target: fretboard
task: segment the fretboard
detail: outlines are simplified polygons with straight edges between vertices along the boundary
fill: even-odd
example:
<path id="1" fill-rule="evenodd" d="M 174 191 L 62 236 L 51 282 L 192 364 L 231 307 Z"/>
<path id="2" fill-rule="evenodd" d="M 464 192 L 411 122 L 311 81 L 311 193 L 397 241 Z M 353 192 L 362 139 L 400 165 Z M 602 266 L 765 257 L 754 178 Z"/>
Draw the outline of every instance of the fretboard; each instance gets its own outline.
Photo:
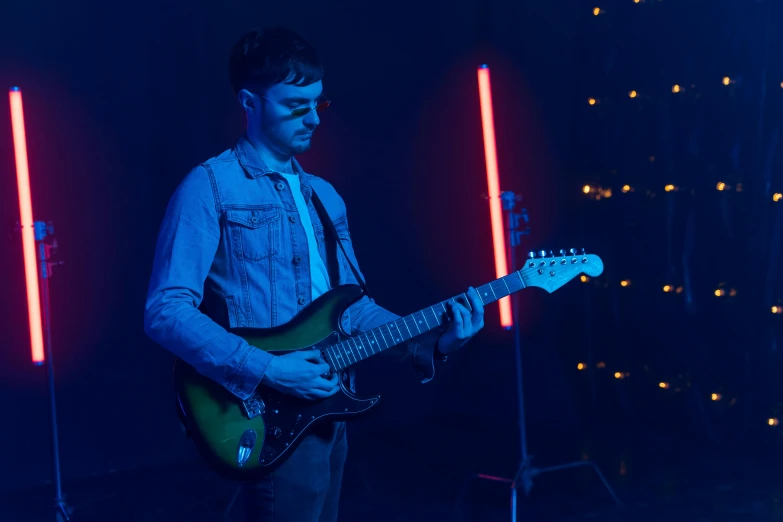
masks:
<path id="1" fill-rule="evenodd" d="M 441 326 L 448 321 L 447 303 L 461 297 L 467 302 L 467 294 L 461 294 L 452 298 L 406 316 L 400 318 L 331 346 L 323 350 L 324 357 L 334 370 L 339 371 L 388 349 L 403 343 Z M 526 287 L 519 271 L 476 288 L 482 303 L 486 305 L 510 295 Z"/>

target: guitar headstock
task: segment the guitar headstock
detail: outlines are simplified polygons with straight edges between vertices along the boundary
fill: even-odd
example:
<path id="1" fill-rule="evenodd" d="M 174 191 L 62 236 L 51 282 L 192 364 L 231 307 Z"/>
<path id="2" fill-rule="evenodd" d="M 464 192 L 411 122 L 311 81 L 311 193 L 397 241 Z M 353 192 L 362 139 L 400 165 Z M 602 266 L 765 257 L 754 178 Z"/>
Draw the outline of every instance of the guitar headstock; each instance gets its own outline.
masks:
<path id="1" fill-rule="evenodd" d="M 523 268 L 518 271 L 527 287 L 534 286 L 542 288 L 550 293 L 558 289 L 574 278 L 583 274 L 593 277 L 600 275 L 603 271 L 603 262 L 598 256 L 585 253 L 584 248 L 579 252 L 573 248 L 568 251 L 561 250 L 556 255 L 551 251 L 530 252 Z"/>

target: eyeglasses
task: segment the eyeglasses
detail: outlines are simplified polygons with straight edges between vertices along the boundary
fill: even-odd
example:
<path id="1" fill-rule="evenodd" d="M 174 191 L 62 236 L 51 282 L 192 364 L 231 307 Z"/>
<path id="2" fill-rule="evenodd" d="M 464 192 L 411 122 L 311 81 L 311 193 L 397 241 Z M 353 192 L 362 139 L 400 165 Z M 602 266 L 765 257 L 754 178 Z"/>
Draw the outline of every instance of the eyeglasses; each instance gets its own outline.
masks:
<path id="1" fill-rule="evenodd" d="M 331 102 L 330 100 L 324 97 L 320 97 L 315 100 L 315 107 L 304 107 L 293 109 L 292 108 L 291 115 L 295 117 L 301 117 L 307 114 L 314 109 L 318 112 L 321 112 L 330 106 Z M 260 96 L 258 97 L 263 98 L 273 103 L 277 103 L 264 96 Z"/>

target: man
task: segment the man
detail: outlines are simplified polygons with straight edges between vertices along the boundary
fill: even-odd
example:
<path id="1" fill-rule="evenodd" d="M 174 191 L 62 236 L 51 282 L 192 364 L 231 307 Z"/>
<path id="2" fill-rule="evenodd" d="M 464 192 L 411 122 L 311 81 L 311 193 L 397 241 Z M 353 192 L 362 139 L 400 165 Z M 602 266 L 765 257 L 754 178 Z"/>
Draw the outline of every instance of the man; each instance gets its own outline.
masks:
<path id="1" fill-rule="evenodd" d="M 228 330 L 238 327 L 270 328 L 289 321 L 320 295 L 339 284 L 358 284 L 350 265 L 358 266 L 350 236 L 344 203 L 331 184 L 304 171 L 294 156 L 307 151 L 320 120 L 319 112 L 330 103 L 322 94 L 323 67 L 313 46 L 294 33 L 282 28 L 247 33 L 237 42 L 230 56 L 230 80 L 247 118 L 246 131 L 232 148 L 194 168 L 179 185 L 169 203 L 159 234 L 145 311 L 145 331 L 154 340 L 243 401 L 261 384 L 297 397 L 315 400 L 328 397 L 339 391 L 338 377 L 314 349 L 275 356 L 253 346 Z M 310 432 L 279 468 L 245 488 L 245 508 L 248 522 L 335 522 L 337 515 L 339 494 L 347 446 L 344 423 L 328 423 Z M 462 346 L 483 327 L 483 306 L 474 288 L 468 289 L 469 304 L 451 303 L 448 326 L 435 332 L 437 339 L 415 339 L 403 346 L 424 383 L 433 378 L 433 357 L 442 359 Z M 366 296 L 349 308 L 341 321 L 345 331 L 356 335 L 398 318 Z M 320 199 L 346 252 L 330 246 L 330 233 L 313 202 L 313 193 Z"/>

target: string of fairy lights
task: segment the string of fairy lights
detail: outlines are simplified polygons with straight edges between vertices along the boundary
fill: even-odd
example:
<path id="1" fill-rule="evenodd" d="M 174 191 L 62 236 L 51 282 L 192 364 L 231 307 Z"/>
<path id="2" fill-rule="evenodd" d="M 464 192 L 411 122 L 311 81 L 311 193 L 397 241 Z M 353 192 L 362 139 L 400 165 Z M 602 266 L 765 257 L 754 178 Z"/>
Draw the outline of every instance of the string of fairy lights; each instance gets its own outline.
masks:
<path id="1" fill-rule="evenodd" d="M 591 200 L 598 201 L 616 197 L 628 197 L 641 195 L 649 199 L 668 194 L 693 194 L 697 191 L 710 190 L 725 193 L 743 193 L 743 184 L 718 180 L 710 187 L 690 187 L 667 183 L 657 187 L 635 186 L 629 183 L 615 186 L 602 186 L 596 183 L 586 184 L 581 187 L 582 195 Z M 654 378 L 650 367 L 645 365 L 640 369 L 650 383 L 664 393 L 678 394 L 692 387 L 689 376 L 682 373 L 667 379 Z M 611 283 L 603 276 L 595 279 L 582 274 L 580 282 L 602 288 L 608 288 L 614 284 L 623 289 L 631 289 L 634 285 L 630 279 L 624 279 Z M 732 407 L 738 403 L 738 397 L 719 386 L 709 392 L 709 399 L 714 403 Z M 607 377 L 619 380 L 631 378 L 631 372 L 616 368 L 609 368 L 604 360 L 595 363 L 595 369 L 606 373 Z M 699 91 L 696 85 L 672 84 L 670 90 L 672 96 L 687 96 L 698 97 Z M 735 298 L 738 293 L 736 288 L 731 288 L 721 281 L 712 292 L 715 298 Z M 741 86 L 741 77 L 722 76 L 718 87 L 732 88 Z M 683 293 L 683 287 L 672 283 L 661 283 L 661 292 L 675 295 Z M 612 101 L 612 98 L 603 98 L 596 96 L 587 97 L 587 104 L 596 109 Z M 769 312 L 783 320 L 783 299 L 778 299 L 776 303 L 767 305 Z M 765 419 L 765 424 L 772 427 L 779 427 L 783 414 L 774 413 Z M 651 98 L 644 93 L 634 89 L 628 89 L 627 94 L 628 99 L 643 100 Z M 783 206 L 783 190 L 774 192 L 768 195 L 770 204 L 778 204 Z M 595 17 L 605 15 L 607 11 L 600 7 L 593 7 L 592 12 Z M 636 4 L 655 4 L 662 0 L 629 0 Z M 580 372 L 588 371 L 588 363 L 578 362 L 575 368 Z M 646 159 L 652 164 L 656 161 L 655 156 L 650 156 Z M 783 91 L 783 80 L 778 85 Z"/>
<path id="2" fill-rule="evenodd" d="M 655 383 L 655 386 L 665 393 L 678 394 L 692 387 L 692 385 L 687 375 L 679 373 L 674 377 L 667 380 L 654 379 L 648 375 L 648 380 Z M 709 397 L 711 401 L 717 404 L 724 404 L 728 407 L 732 407 L 736 406 L 738 402 L 738 398 L 727 393 L 720 388 L 710 392 Z M 599 370 L 604 370 L 616 380 L 621 380 L 631 378 L 631 373 L 627 371 L 612 371 L 608 369 L 605 361 L 600 361 L 595 364 L 595 368 Z M 776 414 L 765 419 L 765 423 L 769 426 L 775 427 L 780 424 L 780 417 Z M 576 367 L 579 372 L 586 371 L 588 367 L 587 363 L 583 362 L 578 362 Z M 646 365 L 641 368 L 645 374 L 649 374 L 652 370 Z"/>

